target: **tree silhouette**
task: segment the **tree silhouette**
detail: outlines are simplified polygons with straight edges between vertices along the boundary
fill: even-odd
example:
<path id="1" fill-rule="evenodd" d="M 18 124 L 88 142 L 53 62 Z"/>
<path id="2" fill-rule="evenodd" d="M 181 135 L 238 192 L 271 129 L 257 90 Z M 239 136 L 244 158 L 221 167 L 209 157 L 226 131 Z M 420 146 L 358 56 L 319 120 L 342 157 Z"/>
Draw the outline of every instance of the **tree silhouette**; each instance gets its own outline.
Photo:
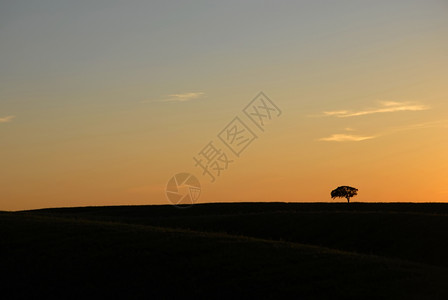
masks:
<path id="1" fill-rule="evenodd" d="M 334 199 L 338 197 L 341 198 L 346 198 L 349 204 L 349 202 L 351 197 L 355 196 L 357 195 L 358 189 L 348 186 L 340 186 L 332 191 L 331 194 L 332 199 Z"/>

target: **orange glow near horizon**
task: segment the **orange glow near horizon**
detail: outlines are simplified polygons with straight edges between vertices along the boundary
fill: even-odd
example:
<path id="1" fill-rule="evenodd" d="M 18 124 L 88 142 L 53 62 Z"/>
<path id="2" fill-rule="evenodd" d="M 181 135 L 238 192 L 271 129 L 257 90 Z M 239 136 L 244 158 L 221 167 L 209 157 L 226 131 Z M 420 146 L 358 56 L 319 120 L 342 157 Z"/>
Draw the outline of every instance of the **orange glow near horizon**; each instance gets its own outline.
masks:
<path id="1" fill-rule="evenodd" d="M 359 189 L 359 194 L 351 201 L 374 202 L 448 202 L 448 91 L 446 87 L 448 60 L 446 55 L 448 30 L 447 6 L 439 1 L 366 4 L 328 4 L 329 10 L 317 4 L 286 4 L 282 7 L 272 2 L 263 7 L 246 4 L 235 7 L 230 4 L 176 9 L 170 4 L 135 3 L 135 6 L 122 4 L 113 5 L 101 0 L 103 7 L 65 6 L 57 3 L 52 8 L 56 14 L 49 14 L 44 6 L 39 9 L 29 2 L 29 10 L 14 4 L 1 4 L 10 15 L 2 17 L 0 57 L 5 64 L 0 73 L 0 211 L 72 206 L 169 204 L 165 194 L 166 183 L 175 173 L 188 172 L 200 179 L 203 193 L 197 202 L 331 202 L 330 191 L 340 185 L 349 185 Z M 192 159 L 210 141 L 219 141 L 217 136 L 234 117 L 239 116 L 246 121 L 242 110 L 262 90 L 282 111 L 281 116 L 272 120 L 263 132 L 252 127 L 258 137 L 238 158 L 217 142 L 233 161 L 212 184 Z"/>

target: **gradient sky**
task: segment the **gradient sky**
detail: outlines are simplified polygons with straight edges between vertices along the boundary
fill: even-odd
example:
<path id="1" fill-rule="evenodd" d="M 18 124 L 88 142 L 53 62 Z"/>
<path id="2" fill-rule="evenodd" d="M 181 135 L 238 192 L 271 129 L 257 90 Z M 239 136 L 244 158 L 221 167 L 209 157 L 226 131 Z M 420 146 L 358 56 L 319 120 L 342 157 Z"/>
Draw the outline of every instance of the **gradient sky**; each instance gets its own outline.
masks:
<path id="1" fill-rule="evenodd" d="M 376 202 L 393 201 L 440 202 L 448 199 L 448 2 L 431 0 L 359 1 L 112 1 L 17 0 L 0 2 L 0 211 L 65 206 L 168 204 L 164 190 L 169 177 L 181 171 L 197 175 L 203 187 L 200 202 L 265 201 L 330 201 L 330 191 L 340 185 L 352 185 L 360 190 L 354 201 Z M 217 141 L 217 135 L 261 90 L 281 108 L 282 115 L 271 122 L 253 143 L 212 184 L 194 164 L 193 158 L 209 141 Z"/>

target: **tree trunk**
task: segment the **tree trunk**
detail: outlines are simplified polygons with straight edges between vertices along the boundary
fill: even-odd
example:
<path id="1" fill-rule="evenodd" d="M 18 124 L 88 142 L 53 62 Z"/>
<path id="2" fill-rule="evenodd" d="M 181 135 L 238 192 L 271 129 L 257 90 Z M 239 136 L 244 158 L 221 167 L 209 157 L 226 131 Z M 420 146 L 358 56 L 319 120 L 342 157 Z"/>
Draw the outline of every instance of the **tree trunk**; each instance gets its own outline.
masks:
<path id="1" fill-rule="evenodd" d="M 350 198 L 351 197 L 346 197 L 346 198 L 348 202 L 349 205 Z"/>

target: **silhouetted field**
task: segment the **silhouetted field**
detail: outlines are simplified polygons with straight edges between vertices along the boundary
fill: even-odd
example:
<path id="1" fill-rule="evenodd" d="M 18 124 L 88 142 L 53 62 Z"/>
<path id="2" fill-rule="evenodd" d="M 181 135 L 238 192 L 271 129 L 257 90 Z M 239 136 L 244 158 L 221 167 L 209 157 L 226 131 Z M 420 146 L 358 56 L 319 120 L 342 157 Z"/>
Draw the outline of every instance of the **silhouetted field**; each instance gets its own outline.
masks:
<path id="1" fill-rule="evenodd" d="M 172 206 L 136 206 L 61 208 L 12 213 L 0 213 L 0 245 L 3 294 L 28 299 L 41 295 L 47 298 L 70 299 L 132 299 L 192 297 L 207 298 L 233 298 L 252 297 L 264 298 L 291 297 L 307 299 L 326 298 L 375 299 L 448 299 L 448 213 L 448 204 L 372 203 L 333 203 L 231 203 L 196 205 L 187 209 L 179 209 Z"/>
<path id="2" fill-rule="evenodd" d="M 317 245 L 349 251 L 386 256 L 448 267 L 448 208 L 448 204 L 436 203 L 353 203 L 349 205 L 345 203 L 227 203 L 196 205 L 187 209 L 177 209 L 172 206 L 95 207 L 48 209 L 36 211 L 40 213 L 98 220 L 189 229 L 210 232 L 222 232 L 230 234 L 256 237 L 275 240 L 282 240 Z"/>

